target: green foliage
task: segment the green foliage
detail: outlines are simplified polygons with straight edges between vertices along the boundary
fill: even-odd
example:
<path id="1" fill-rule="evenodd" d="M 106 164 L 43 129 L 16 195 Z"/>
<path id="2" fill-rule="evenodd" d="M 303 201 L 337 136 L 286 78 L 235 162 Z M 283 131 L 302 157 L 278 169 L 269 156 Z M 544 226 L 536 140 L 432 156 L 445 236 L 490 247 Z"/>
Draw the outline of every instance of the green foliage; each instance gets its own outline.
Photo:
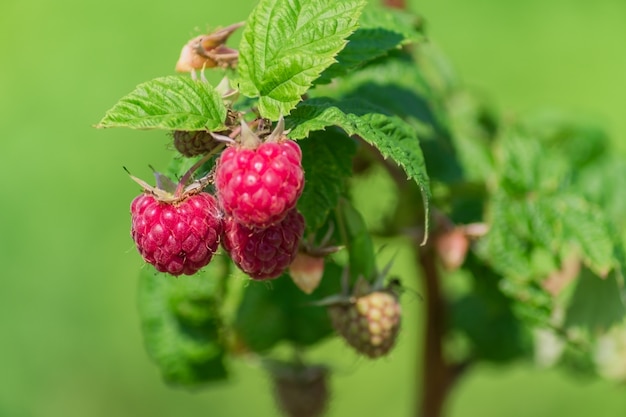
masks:
<path id="1" fill-rule="evenodd" d="M 239 87 L 243 94 L 250 97 L 259 97 L 259 111 L 261 115 L 275 121 L 282 115 L 287 115 L 302 98 L 316 78 L 334 62 L 334 56 L 345 47 L 347 37 L 356 30 L 359 16 L 365 4 L 364 0 L 325 0 L 310 2 L 302 2 L 290 0 L 262 0 L 249 17 L 240 46 Z"/>
<path id="2" fill-rule="evenodd" d="M 306 181 L 302 196 L 298 202 L 298 208 L 306 220 L 307 229 L 314 232 L 323 225 L 331 212 L 337 205 L 340 196 L 346 186 L 345 182 L 352 172 L 352 158 L 355 154 L 356 148 L 354 141 L 338 130 L 329 129 L 324 132 L 314 132 L 305 140 L 298 141 L 304 155 L 302 163 L 306 174 Z"/>
<path id="3" fill-rule="evenodd" d="M 403 45 L 421 41 L 423 36 L 415 28 L 415 23 L 411 20 L 415 17 L 409 14 L 370 5 L 364 9 L 359 22 L 359 27 L 348 39 L 348 43 L 336 57 L 337 62 L 324 71 L 315 83 L 320 84 L 329 83 L 333 78 L 343 77 L 377 59 L 385 56 L 390 52 L 399 48 Z"/>
<path id="4" fill-rule="evenodd" d="M 311 295 L 307 295 L 297 288 L 289 277 L 283 276 L 271 282 L 250 282 L 245 289 L 236 317 L 234 327 L 239 337 L 247 348 L 257 352 L 265 352 L 282 342 L 289 342 L 302 347 L 314 345 L 332 333 L 329 319 L 325 308 L 314 305 L 315 301 L 330 295 L 338 293 L 341 273 L 341 268 L 333 263 L 327 261 L 321 284 Z"/>
<path id="5" fill-rule="evenodd" d="M 591 334 L 600 334 L 607 331 L 614 325 L 621 322 L 626 314 L 626 308 L 623 297 L 624 292 L 617 280 L 617 274 L 613 272 L 603 279 L 598 279 L 590 270 L 583 270 L 580 276 L 566 314 L 565 327 L 581 326 Z"/>
<path id="6" fill-rule="evenodd" d="M 405 170 L 408 179 L 414 179 L 419 187 L 421 192 L 423 201 L 426 230 L 428 231 L 430 191 L 429 182 L 424 160 L 415 131 L 406 122 L 395 116 L 391 116 L 378 112 L 373 108 L 352 100 L 340 101 L 324 98 L 316 98 L 305 101 L 299 105 L 288 120 L 288 126 L 292 128 L 290 136 L 294 138 L 306 137 L 310 132 L 320 130 L 330 126 L 340 126 L 348 135 L 357 135 L 378 150 L 384 158 L 390 158 Z"/>
<path id="7" fill-rule="evenodd" d="M 223 294 L 223 282 L 229 274 L 229 263 L 222 259 L 215 259 L 199 276 L 180 279 L 156 272 L 152 266 L 146 264 L 141 273 L 139 291 L 139 303 L 142 326 L 146 348 L 150 356 L 160 368 L 165 381 L 173 386 L 194 387 L 208 383 L 226 379 L 228 375 L 225 363 L 226 346 L 222 331 L 222 320 L 220 314 L 220 305 Z"/>
<path id="8" fill-rule="evenodd" d="M 591 130 L 557 128 L 547 129 L 543 126 L 525 125 L 506 133 L 500 141 L 500 152 L 495 168 L 499 176 L 488 205 L 491 228 L 481 247 L 481 257 L 503 276 L 502 289 L 519 301 L 518 309 L 542 323 L 548 323 L 554 302 L 544 289 L 544 283 L 551 273 L 556 273 L 567 258 L 579 258 L 599 280 L 613 271 L 620 271 L 625 267 L 619 255 L 622 251 L 622 242 L 612 231 L 610 220 L 602 209 L 577 191 L 576 178 L 581 170 L 603 152 L 602 138 Z M 585 152 L 563 152 L 563 136 L 587 146 Z M 537 261 L 542 257 L 547 259 L 547 263 Z M 574 146 L 566 140 L 567 146 Z M 574 298 L 573 303 L 580 303 Z"/>
<path id="9" fill-rule="evenodd" d="M 471 255 L 466 266 L 471 273 L 472 281 L 472 291 L 453 301 L 451 307 L 452 313 L 451 326 L 466 336 L 471 343 L 470 357 L 491 362 L 506 362 L 530 354 L 530 336 L 525 327 L 514 312 L 514 300 L 504 295 L 498 286 L 499 276 Z"/>
<path id="10" fill-rule="evenodd" d="M 138 85 L 135 90 L 118 101 L 116 105 L 108 111 L 96 127 L 125 127 L 139 129 L 193 130 L 218 130 L 224 126 L 227 110 L 220 95 L 210 84 L 185 77 L 169 76 L 155 79 Z"/>
<path id="11" fill-rule="evenodd" d="M 342 240 L 345 244 L 348 251 L 350 276 L 353 282 L 360 277 L 372 282 L 376 277 L 376 266 L 374 246 L 371 236 L 360 212 L 346 199 L 341 199 L 338 206 L 336 217 L 342 236 Z"/>
<path id="12" fill-rule="evenodd" d="M 352 284 L 360 277 L 372 281 L 377 275 L 374 240 L 361 209 L 350 200 L 353 175 L 384 171 L 394 197 L 374 229 L 388 239 L 423 237 L 422 245 L 427 244 L 433 205 L 434 241 L 458 224 L 469 223 L 481 230 L 464 261 L 460 275 L 467 277 L 466 289 L 448 300 L 449 335 L 459 335 L 467 345 L 464 360 L 504 363 L 532 355 L 532 327 L 551 328 L 565 346 L 559 363 L 587 371 L 595 367 L 592 351 L 600 337 L 624 322 L 626 256 L 619 230 L 626 204 L 620 193 L 626 179 L 626 162 L 612 154 L 607 135 L 593 124 L 553 113 L 504 121 L 487 99 L 463 87 L 443 55 L 425 40 L 421 19 L 412 14 L 376 7 L 362 0 L 261 0 L 247 20 L 240 45 L 238 66 L 228 75 L 241 94 L 224 99 L 209 83 L 182 77 L 162 77 L 140 85 L 108 111 L 98 127 L 152 128 L 170 130 L 207 130 L 241 140 L 237 126 L 243 121 L 263 139 L 271 131 L 268 121 L 284 119 L 288 138 L 299 141 L 306 184 L 297 206 L 307 222 L 308 251 L 328 249 L 308 247 L 328 231 L 332 244 L 343 246 L 346 253 L 327 259 L 321 284 L 310 296 L 302 292 L 286 273 L 271 282 L 246 282 L 240 294 L 227 291 L 225 283 L 231 264 L 225 255 L 212 263 L 203 274 L 174 281 L 145 268 L 141 277 L 140 306 L 147 349 L 170 383 L 189 386 L 226 378 L 224 333 L 231 330 L 243 347 L 261 356 L 271 356 L 283 344 L 301 349 L 315 345 L 333 333 L 328 316 L 317 300 L 340 300 L 342 274 L 347 270 Z M 179 179 L 197 160 L 175 157 L 168 172 Z M 220 318 L 225 297 L 233 314 L 232 322 Z M 215 154 L 195 174 L 208 174 L 215 165 Z M 375 185 L 362 200 L 378 198 Z M 421 255 L 440 250 L 435 244 Z"/>

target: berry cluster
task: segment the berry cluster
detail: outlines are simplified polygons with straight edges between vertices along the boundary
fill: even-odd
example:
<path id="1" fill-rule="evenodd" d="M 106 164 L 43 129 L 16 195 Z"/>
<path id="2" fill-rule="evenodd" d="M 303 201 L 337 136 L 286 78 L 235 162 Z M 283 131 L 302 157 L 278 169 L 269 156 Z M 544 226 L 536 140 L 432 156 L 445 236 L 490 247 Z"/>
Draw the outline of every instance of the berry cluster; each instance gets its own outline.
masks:
<path id="1" fill-rule="evenodd" d="M 303 217 L 295 207 L 304 187 L 304 175 L 301 163 L 301 152 L 298 145 L 283 135 L 282 120 L 273 132 L 262 140 L 243 123 L 239 140 L 231 142 L 217 160 L 215 171 L 215 184 L 217 199 L 210 194 L 202 191 L 207 181 L 195 183 L 183 190 L 184 183 L 191 175 L 193 169 L 185 175 L 178 186 L 170 184 L 169 190 L 152 187 L 134 177 L 144 188 L 144 192 L 131 203 L 132 225 L 131 234 L 140 253 L 146 262 L 153 264 L 157 270 L 177 276 L 183 274 L 192 275 L 209 263 L 220 242 L 237 266 L 255 280 L 277 278 L 287 269 L 296 256 L 305 226 Z M 191 141 L 200 138 L 197 134 L 180 133 L 174 138 L 196 150 L 198 144 Z"/>
<path id="2" fill-rule="evenodd" d="M 221 155 L 216 165 L 215 182 L 219 202 L 226 216 L 224 224 L 223 246 L 237 266 L 254 279 L 267 279 L 274 278 L 282 274 L 296 257 L 300 240 L 304 232 L 304 219 L 295 207 L 304 187 L 304 174 L 301 163 L 302 156 L 299 145 L 283 136 L 282 119 L 276 129 L 263 141 L 243 124 L 240 143 L 226 149 Z"/>

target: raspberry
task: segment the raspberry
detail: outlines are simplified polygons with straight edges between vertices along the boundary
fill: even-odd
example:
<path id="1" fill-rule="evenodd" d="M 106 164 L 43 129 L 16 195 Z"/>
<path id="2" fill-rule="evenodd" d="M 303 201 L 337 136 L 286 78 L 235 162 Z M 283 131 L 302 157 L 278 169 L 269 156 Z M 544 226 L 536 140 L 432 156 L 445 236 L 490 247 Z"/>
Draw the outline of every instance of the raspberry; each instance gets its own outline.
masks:
<path id="1" fill-rule="evenodd" d="M 222 241 L 223 246 L 237 266 L 251 277 L 258 280 L 269 279 L 278 277 L 286 270 L 297 255 L 300 240 L 303 234 L 305 226 L 303 217 L 296 209 L 292 209 L 281 222 L 264 229 L 254 229 L 238 223 L 231 217 L 225 219 Z"/>
<path id="2" fill-rule="evenodd" d="M 469 239 L 465 232 L 462 228 L 455 228 L 436 235 L 435 246 L 436 252 L 445 270 L 452 271 L 456 270 L 462 266 L 465 260 L 470 244 Z"/>
<path id="3" fill-rule="evenodd" d="M 274 371 L 272 374 L 274 385 L 274 393 L 277 404 L 285 416 L 290 417 L 315 417 L 323 415 L 328 403 L 329 391 L 327 384 L 327 369 L 321 366 L 295 366 L 284 366 L 280 369 Z"/>
<path id="4" fill-rule="evenodd" d="M 401 309 L 396 297 L 388 291 L 374 291 L 367 295 L 359 297 L 354 301 L 348 304 L 338 304 L 329 306 L 328 310 L 333 326 L 342 337 L 354 348 L 359 352 L 371 358 L 376 358 L 387 354 L 394 345 L 399 330 L 401 314 Z"/>
<path id="5" fill-rule="evenodd" d="M 210 133 L 206 131 L 174 131 L 173 135 L 175 148 L 183 155 L 187 157 L 191 157 L 208 153 L 217 147 L 220 143 L 212 137 Z"/>
<path id="6" fill-rule="evenodd" d="M 267 141 L 254 148 L 236 145 L 228 148 L 222 153 L 218 161 L 215 174 L 215 184 L 221 206 L 227 215 L 233 217 L 236 221 L 249 227 L 263 228 L 281 221 L 295 205 L 302 192 L 304 185 L 304 174 L 301 163 L 302 154 L 298 144 L 283 137 L 277 141 Z"/>
<path id="7" fill-rule="evenodd" d="M 216 200 L 213 196 L 207 193 L 201 193 L 189 195 L 179 201 L 171 202 L 160 201 L 152 195 L 145 193 L 134 199 L 131 205 L 132 223 L 131 235 L 136 244 L 137 248 L 145 261 L 155 266 L 158 271 L 177 276 L 182 274 L 191 275 L 208 264 L 217 249 L 222 229 L 222 223 Z"/>

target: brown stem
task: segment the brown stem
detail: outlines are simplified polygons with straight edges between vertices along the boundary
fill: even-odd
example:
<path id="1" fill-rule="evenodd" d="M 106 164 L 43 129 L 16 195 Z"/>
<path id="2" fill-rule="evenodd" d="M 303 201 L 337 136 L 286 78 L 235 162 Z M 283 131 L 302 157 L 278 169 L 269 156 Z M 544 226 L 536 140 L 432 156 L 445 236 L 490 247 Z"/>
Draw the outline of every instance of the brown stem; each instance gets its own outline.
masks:
<path id="1" fill-rule="evenodd" d="M 423 351 L 422 370 L 421 396 L 418 396 L 415 411 L 417 417 L 441 417 L 449 394 L 454 384 L 465 372 L 470 365 L 470 361 L 459 363 L 450 363 L 445 360 L 443 349 L 443 342 L 446 330 L 446 309 L 445 302 L 440 285 L 440 278 L 437 266 L 435 249 L 430 245 L 419 247 L 416 240 L 415 248 L 416 255 L 423 273 L 425 285 L 426 318 L 425 339 L 425 346 Z"/>
<path id="2" fill-rule="evenodd" d="M 451 383 L 451 370 L 443 356 L 442 342 L 445 331 L 446 312 L 440 286 L 434 249 L 429 245 L 421 248 L 416 244 L 416 255 L 422 269 L 425 283 L 426 322 L 425 337 L 425 346 L 423 351 L 422 370 L 422 394 L 416 407 L 417 417 L 440 417 Z"/>
<path id="3" fill-rule="evenodd" d="M 388 7 L 400 9 L 405 9 L 407 8 L 406 1 L 404 0 L 383 0 L 383 5 Z"/>

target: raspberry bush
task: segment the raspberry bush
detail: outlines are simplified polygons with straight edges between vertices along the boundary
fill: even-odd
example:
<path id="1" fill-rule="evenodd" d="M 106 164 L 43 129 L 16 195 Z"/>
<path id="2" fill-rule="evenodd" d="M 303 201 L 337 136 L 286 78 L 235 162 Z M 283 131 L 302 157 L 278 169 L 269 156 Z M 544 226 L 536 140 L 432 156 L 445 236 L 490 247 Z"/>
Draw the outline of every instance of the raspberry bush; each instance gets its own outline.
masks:
<path id="1" fill-rule="evenodd" d="M 421 16 L 361 0 L 260 0 L 248 19 L 195 37 L 184 44 L 174 68 L 182 74 L 160 77 L 140 84 L 108 111 L 97 126 L 163 130 L 176 150 L 166 174 L 155 173 L 156 187 L 134 177 L 144 190 L 131 204 L 131 236 L 145 264 L 141 269 L 139 304 L 147 350 L 169 384 L 191 388 L 229 378 L 229 362 L 238 359 L 264 365 L 271 378 L 278 408 L 287 416 L 318 416 L 332 409 L 332 364 L 311 364 L 310 352 L 333 336 L 345 352 L 369 360 L 391 357 L 416 318 L 402 316 L 404 298 L 422 299 L 425 328 L 422 360 L 421 403 L 413 415 L 441 416 L 449 390 L 475 363 L 505 363 L 523 359 L 625 381 L 623 339 L 626 332 L 624 279 L 625 257 L 621 234 L 623 205 L 617 185 L 626 172 L 626 164 L 613 152 L 607 136 L 597 126 L 560 114 L 541 114 L 505 119 L 485 100 L 461 84 L 442 55 L 427 38 Z M 387 245 L 409 250 L 421 275 L 416 279 L 392 262 L 381 268 L 381 258 L 388 257 Z"/>

